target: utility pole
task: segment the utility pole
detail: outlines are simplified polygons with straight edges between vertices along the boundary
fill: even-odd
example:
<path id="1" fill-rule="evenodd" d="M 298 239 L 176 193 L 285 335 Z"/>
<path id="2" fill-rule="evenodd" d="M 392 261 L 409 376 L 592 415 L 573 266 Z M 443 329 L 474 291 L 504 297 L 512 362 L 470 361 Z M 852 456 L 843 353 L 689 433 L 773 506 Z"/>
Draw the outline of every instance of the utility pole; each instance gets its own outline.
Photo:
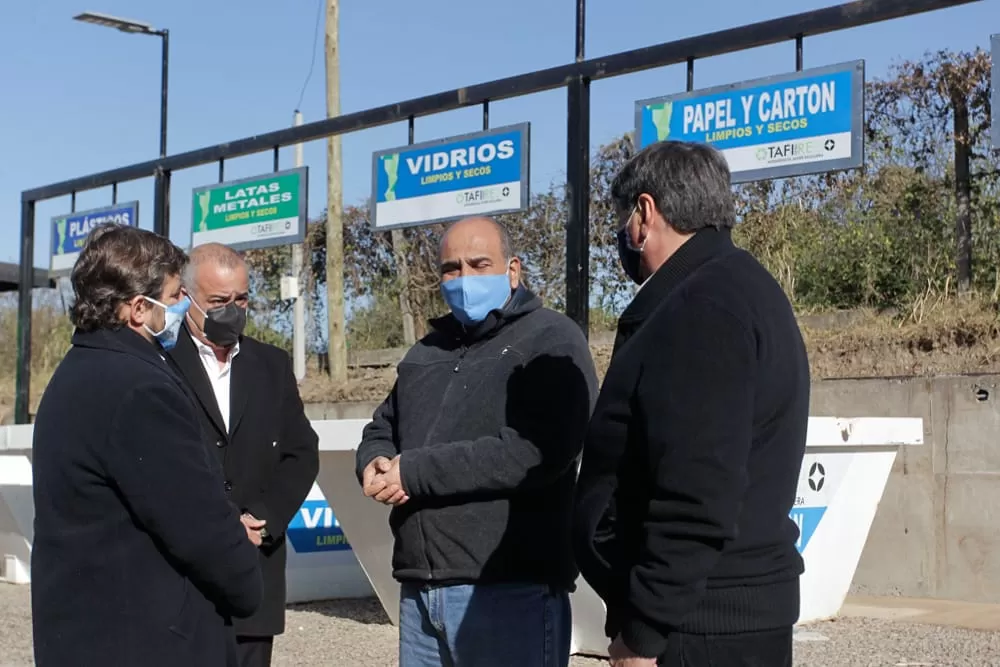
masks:
<path id="1" fill-rule="evenodd" d="M 410 299 L 410 281 L 407 252 L 407 246 L 402 229 L 393 229 L 390 234 L 397 268 L 400 287 L 399 301 L 402 319 L 404 344 L 408 347 L 414 345 L 416 341 L 415 330 L 415 322 Z"/>
<path id="2" fill-rule="evenodd" d="M 326 251 L 326 269 L 328 324 L 328 354 L 331 379 L 335 382 L 346 382 L 347 378 L 343 276 L 344 272 L 342 202 L 342 169 L 341 140 L 339 134 L 328 138 L 327 152 L 328 164 Z M 328 117 L 340 116 L 339 54 L 339 0 L 326 0 L 325 40 L 327 111 Z"/>
<path id="3" fill-rule="evenodd" d="M 292 249 L 292 276 L 296 287 L 293 311 L 293 367 L 296 380 L 300 382 L 304 379 L 306 374 L 305 332 L 305 305 L 300 283 L 303 269 L 304 244 L 293 244 Z M 295 167 L 302 167 L 304 163 L 304 152 L 302 142 L 295 145 Z M 296 110 L 294 116 L 294 126 L 300 126 L 303 121 L 301 112 Z M 300 224 L 308 225 L 308 219 L 300 221 Z"/>

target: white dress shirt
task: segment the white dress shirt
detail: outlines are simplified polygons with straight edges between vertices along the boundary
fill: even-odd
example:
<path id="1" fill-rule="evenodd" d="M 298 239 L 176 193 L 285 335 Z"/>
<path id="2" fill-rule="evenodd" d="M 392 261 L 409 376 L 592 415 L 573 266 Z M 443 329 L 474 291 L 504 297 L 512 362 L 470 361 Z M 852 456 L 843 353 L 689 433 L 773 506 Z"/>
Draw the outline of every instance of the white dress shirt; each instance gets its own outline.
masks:
<path id="1" fill-rule="evenodd" d="M 208 377 L 227 431 L 227 433 L 230 429 L 231 395 L 231 375 L 232 361 L 239 352 L 239 341 L 230 350 L 225 363 L 221 367 L 213 349 L 192 335 L 192 339 L 195 345 Z"/>

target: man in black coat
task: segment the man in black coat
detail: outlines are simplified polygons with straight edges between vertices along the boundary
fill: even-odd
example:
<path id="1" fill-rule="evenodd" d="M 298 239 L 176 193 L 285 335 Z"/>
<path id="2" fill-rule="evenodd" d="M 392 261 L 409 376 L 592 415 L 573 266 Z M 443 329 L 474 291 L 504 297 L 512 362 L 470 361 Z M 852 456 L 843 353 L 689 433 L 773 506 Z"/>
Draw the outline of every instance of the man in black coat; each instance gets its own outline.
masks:
<path id="1" fill-rule="evenodd" d="M 434 330 L 416 344 L 398 366 L 398 381 L 365 430 L 357 454 L 357 474 L 366 495 L 393 505 L 389 521 L 395 538 L 392 570 L 402 584 L 400 608 L 400 667 L 438 667 L 445 665 L 567 667 L 572 625 L 568 597 L 578 573 L 572 559 L 569 525 L 576 468 L 597 384 L 593 361 L 581 329 L 565 316 L 542 307 L 541 301 L 520 283 L 520 260 L 513 254 L 506 230 L 490 218 L 472 218 L 449 227 L 441 242 L 442 293 L 452 312 L 431 322 Z"/>
<path id="2" fill-rule="evenodd" d="M 259 562 L 236 510 L 227 499 L 222 473 L 203 445 L 192 398 L 163 355 L 175 343 L 188 303 L 181 295 L 180 274 L 187 258 L 165 238 L 144 230 L 108 225 L 92 232 L 72 272 L 74 343 L 48 384 L 38 410 L 33 439 L 33 488 L 35 515 L 31 589 L 35 663 L 40 667 L 216 667 L 235 664 L 235 645 L 228 617 L 252 615 L 260 602 L 262 590 Z"/>
<path id="3" fill-rule="evenodd" d="M 620 318 L 613 356 L 593 416 L 584 449 L 574 516 L 576 552 L 581 572 L 606 603 L 611 662 L 616 667 L 683 665 L 690 667 L 792 666 L 792 627 L 799 615 L 799 578 L 804 564 L 796 548 L 797 527 L 790 517 L 805 446 L 809 399 L 809 369 L 804 346 L 790 302 L 772 276 L 750 255 L 734 246 L 729 231 L 736 221 L 726 158 L 710 146 L 667 141 L 652 145 L 634 157 L 614 180 L 612 193 L 622 221 L 618 241 L 623 269 L 641 288 Z"/>
<path id="4" fill-rule="evenodd" d="M 274 636 L 284 632 L 286 591 L 285 573 L 286 553 L 285 531 L 310 490 L 318 471 L 318 439 L 305 414 L 287 352 L 243 335 L 247 314 L 249 282 L 247 266 L 239 254 L 226 246 L 212 243 L 192 249 L 182 284 L 192 303 L 177 345 L 169 355 L 197 398 L 199 419 L 207 447 L 223 467 L 230 500 L 241 510 L 248 537 L 258 548 L 264 583 L 264 599 L 256 615 L 235 621 L 240 667 L 266 667 L 270 665 Z"/>

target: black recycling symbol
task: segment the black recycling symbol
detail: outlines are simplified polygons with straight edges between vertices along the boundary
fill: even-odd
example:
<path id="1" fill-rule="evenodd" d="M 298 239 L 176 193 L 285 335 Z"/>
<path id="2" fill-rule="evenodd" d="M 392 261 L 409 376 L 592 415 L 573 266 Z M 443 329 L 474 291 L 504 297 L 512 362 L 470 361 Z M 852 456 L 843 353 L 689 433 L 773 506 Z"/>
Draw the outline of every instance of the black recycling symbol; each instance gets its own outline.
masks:
<path id="1" fill-rule="evenodd" d="M 510 188 L 508 187 L 504 187 L 502 190 L 502 195 L 506 197 L 507 196 L 510 194 Z"/>
<path id="2" fill-rule="evenodd" d="M 822 490 L 825 482 L 825 470 L 822 464 L 818 462 L 814 462 L 810 468 L 808 478 L 808 483 L 811 490 L 818 492 Z"/>
<path id="3" fill-rule="evenodd" d="M 825 150 L 830 151 L 834 149 L 835 145 L 835 141 L 832 139 L 827 139 L 824 145 Z"/>

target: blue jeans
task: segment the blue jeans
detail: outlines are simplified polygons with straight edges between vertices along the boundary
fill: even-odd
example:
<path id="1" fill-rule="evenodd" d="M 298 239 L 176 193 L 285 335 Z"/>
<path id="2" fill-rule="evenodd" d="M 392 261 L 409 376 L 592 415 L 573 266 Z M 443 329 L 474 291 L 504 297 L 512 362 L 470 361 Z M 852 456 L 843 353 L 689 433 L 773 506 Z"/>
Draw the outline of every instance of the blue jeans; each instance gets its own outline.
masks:
<path id="1" fill-rule="evenodd" d="M 572 625 L 568 593 L 533 584 L 499 584 L 436 586 L 402 584 L 400 605 L 399 646 L 400 667 L 568 667 Z"/>

